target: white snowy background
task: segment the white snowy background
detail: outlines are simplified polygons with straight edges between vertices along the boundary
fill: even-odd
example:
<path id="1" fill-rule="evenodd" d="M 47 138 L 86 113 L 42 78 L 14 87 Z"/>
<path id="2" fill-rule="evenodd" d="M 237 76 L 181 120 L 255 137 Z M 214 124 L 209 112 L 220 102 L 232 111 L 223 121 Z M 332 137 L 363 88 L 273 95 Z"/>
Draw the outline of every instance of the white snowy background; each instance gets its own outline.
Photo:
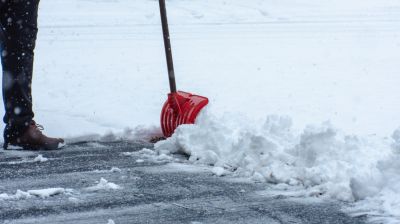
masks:
<path id="1" fill-rule="evenodd" d="M 210 97 L 210 105 L 200 118 L 197 125 L 181 127 L 171 139 L 157 144 L 156 148 L 161 155 L 182 150 L 190 155 L 193 162 L 214 165 L 216 174 L 230 173 L 251 178 L 256 181 L 276 183 L 267 193 L 285 194 L 295 197 L 317 197 L 352 202 L 346 210 L 353 214 L 370 214 L 371 221 L 400 223 L 400 131 L 395 131 L 400 125 L 400 73 L 400 2 L 395 0 L 170 0 L 167 3 L 178 89 Z M 169 91 L 157 0 L 42 0 L 39 21 L 40 27 L 36 51 L 33 91 L 36 121 L 44 125 L 48 134 L 69 138 L 92 134 L 121 133 L 144 136 L 149 132 L 157 132 L 161 107 Z"/>

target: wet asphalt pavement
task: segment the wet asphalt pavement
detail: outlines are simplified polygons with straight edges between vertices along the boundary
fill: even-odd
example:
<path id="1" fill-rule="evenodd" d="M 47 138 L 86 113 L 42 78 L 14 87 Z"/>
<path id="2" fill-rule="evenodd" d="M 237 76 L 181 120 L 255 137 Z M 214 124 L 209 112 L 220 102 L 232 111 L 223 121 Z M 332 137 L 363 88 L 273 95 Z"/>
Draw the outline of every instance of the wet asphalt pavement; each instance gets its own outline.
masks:
<path id="1" fill-rule="evenodd" d="M 136 152 L 144 148 L 152 149 L 152 144 L 132 142 L 117 142 L 115 143 L 86 143 L 70 145 L 61 150 L 52 152 L 0 151 L 0 223 L 42 223 L 107 224 L 110 218 L 117 224 L 122 223 L 316 223 L 346 223 L 351 224 L 364 223 L 364 219 L 350 217 L 340 210 L 341 204 L 337 202 L 322 202 L 306 203 L 286 197 L 268 197 L 258 193 L 266 189 L 264 184 L 241 181 L 231 178 L 214 176 L 208 167 L 187 165 L 185 156 L 176 155 L 173 163 L 156 156 L 150 157 Z M 64 188 L 65 192 L 47 197 L 32 197 L 13 199 L 1 199 L 1 194 L 14 195 L 18 189 L 25 192 L 34 189 L 47 189 L 50 188 Z M 109 189 L 87 190 L 97 185 L 101 178 L 118 185 L 120 189 Z M 47 161 L 33 161 L 40 153 Z"/>

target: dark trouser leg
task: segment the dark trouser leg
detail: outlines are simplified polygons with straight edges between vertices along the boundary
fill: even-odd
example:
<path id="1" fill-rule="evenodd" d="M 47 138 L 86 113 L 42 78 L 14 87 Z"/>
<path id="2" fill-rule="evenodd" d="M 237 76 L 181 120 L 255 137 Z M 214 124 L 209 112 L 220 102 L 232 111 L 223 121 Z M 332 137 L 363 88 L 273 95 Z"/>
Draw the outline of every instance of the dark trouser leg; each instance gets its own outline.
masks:
<path id="1" fill-rule="evenodd" d="M 0 22 L 3 28 L 5 37 L 2 43 L 2 50 L 1 55 L 3 70 L 3 83 L 2 87 L 4 104 L 6 113 L 3 119 L 7 126 L 5 132 L 5 140 L 19 137 L 30 123 L 33 118 L 31 88 L 33 65 L 35 43 L 37 34 L 37 17 L 39 0 L 1 0 L 0 18 Z"/>

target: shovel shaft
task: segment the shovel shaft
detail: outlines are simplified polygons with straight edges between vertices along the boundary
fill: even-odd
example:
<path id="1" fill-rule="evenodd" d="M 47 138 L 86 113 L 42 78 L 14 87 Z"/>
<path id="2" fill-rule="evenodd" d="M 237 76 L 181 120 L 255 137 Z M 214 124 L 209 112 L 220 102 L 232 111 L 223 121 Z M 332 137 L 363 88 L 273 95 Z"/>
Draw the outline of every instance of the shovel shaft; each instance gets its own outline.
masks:
<path id="1" fill-rule="evenodd" d="M 169 79 L 170 89 L 171 93 L 176 93 L 176 85 L 174 68 L 173 63 L 172 53 L 170 39 L 167 16 L 165 0 L 159 0 L 160 10 L 160 11 L 163 33 L 164 44 L 167 63 Z"/>

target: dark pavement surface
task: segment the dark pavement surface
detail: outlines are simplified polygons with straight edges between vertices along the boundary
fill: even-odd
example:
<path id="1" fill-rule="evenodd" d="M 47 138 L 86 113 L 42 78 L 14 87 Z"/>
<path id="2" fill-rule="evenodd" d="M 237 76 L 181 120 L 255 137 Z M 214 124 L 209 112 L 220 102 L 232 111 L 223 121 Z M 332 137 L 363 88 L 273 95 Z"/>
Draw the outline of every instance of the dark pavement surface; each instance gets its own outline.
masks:
<path id="1" fill-rule="evenodd" d="M 256 193 L 265 189 L 265 184 L 237 181 L 227 177 L 215 177 L 209 168 L 189 165 L 184 156 L 176 155 L 174 164 L 138 153 L 142 148 L 152 149 L 152 145 L 145 143 L 115 142 L 117 143 L 86 143 L 70 145 L 59 151 L 48 152 L 0 151 L 0 223 L 43 223 L 106 224 L 110 218 L 117 224 L 122 223 L 310 223 L 346 223 L 351 224 L 364 223 L 364 219 L 350 217 L 341 211 L 339 202 L 325 202 L 305 203 L 285 197 L 267 197 Z M 34 196 L 20 199 L 1 199 L 1 194 L 15 195 L 17 189 L 24 190 L 62 188 L 68 189 L 63 193 L 44 198 Z M 119 185 L 122 189 L 101 189 L 97 191 L 87 190 L 102 178 Z M 39 153 L 49 161 L 33 162 Z"/>

